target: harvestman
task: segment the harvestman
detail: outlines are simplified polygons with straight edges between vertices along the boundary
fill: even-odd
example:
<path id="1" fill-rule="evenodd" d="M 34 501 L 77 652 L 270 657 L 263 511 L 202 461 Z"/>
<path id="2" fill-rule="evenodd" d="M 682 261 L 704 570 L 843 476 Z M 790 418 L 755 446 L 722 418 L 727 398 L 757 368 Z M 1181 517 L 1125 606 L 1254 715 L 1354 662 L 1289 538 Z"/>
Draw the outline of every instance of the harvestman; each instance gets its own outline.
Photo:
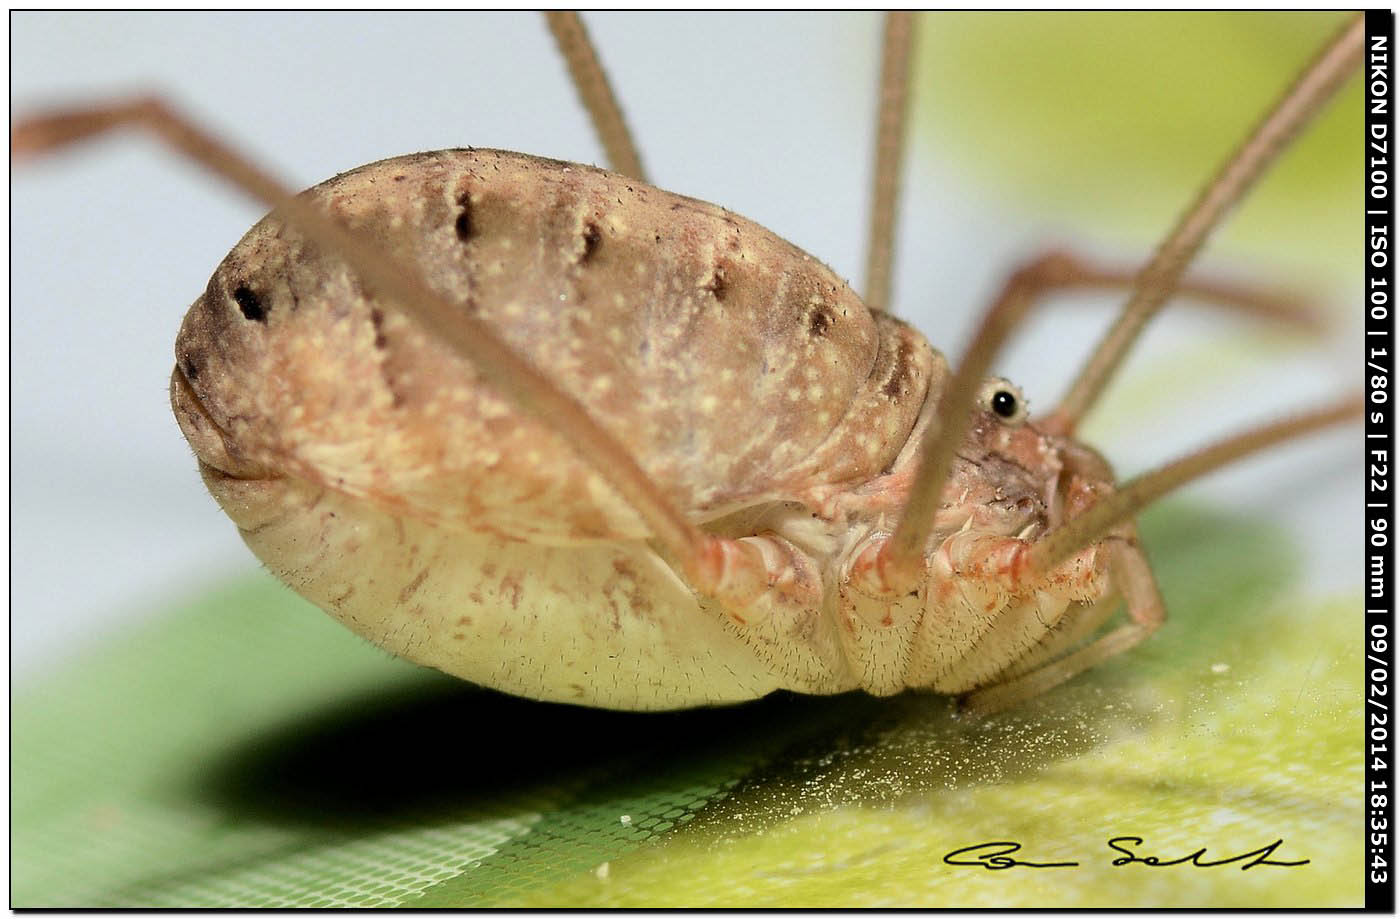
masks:
<path id="1" fill-rule="evenodd" d="M 968 708 L 991 712 L 1043 691 L 1147 638 L 1166 615 L 1130 518 L 1166 491 L 1240 457 L 1360 414 L 1359 397 L 1229 438 L 1118 487 L 1105 460 L 1071 436 L 1149 320 L 1176 290 L 1233 309 L 1297 319 L 1286 302 L 1261 292 L 1181 279 L 1187 265 L 1230 208 L 1358 65 L 1363 45 L 1360 17 L 1329 43 L 1217 173 L 1139 273 L 1108 272 L 1062 252 L 1035 259 L 1010 275 L 955 371 L 920 334 L 886 313 L 912 23 L 908 13 L 886 18 L 865 301 L 820 263 L 754 224 L 714 206 L 652 188 L 582 23 L 572 14 L 549 14 L 550 25 L 615 172 L 491 150 L 456 150 L 391 159 L 359 168 L 297 197 L 156 98 L 38 114 L 13 126 L 13 153 L 35 156 L 117 127 L 140 126 L 274 208 L 227 257 L 187 315 L 178 340 L 171 401 L 209 487 L 256 554 L 285 581 L 359 633 L 401 656 L 516 694 L 619 708 L 654 709 L 751 699 L 771 691 L 894 693 L 910 686 L 963 695 Z M 1058 408 L 1032 421 L 1015 386 L 984 375 L 1006 336 L 1035 301 L 1063 287 L 1126 287 L 1131 296 Z M 1121 604 L 1129 621 L 1103 630 Z"/>

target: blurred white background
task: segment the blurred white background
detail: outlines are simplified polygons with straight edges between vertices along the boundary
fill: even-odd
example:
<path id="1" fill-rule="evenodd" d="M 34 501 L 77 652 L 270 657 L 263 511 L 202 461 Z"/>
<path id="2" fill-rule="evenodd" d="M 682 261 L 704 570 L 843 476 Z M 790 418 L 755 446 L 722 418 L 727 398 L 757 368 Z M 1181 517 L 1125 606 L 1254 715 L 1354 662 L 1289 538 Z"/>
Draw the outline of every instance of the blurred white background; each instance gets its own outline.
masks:
<path id="1" fill-rule="evenodd" d="M 203 488 L 168 406 L 166 391 L 179 319 L 222 257 L 262 210 L 145 138 L 109 140 L 12 173 L 12 664 L 20 680 L 176 597 L 256 564 Z M 12 18 L 12 101 L 16 114 L 43 103 L 158 89 L 298 187 L 390 155 L 456 146 L 496 147 L 598 163 L 602 156 L 540 18 L 530 14 L 14 14 Z M 656 185 L 727 206 L 785 236 L 860 286 L 879 24 L 876 15 L 667 15 L 587 17 Z M 1101 423 L 1104 450 L 1129 474 L 1238 425 L 1355 388 L 1356 337 L 1309 351 L 1285 348 L 1286 368 L 1248 349 L 1224 362 L 1209 356 L 1260 337 L 1259 327 L 1183 311 L 1158 323 Z M 948 161 L 931 132 L 915 126 L 908 162 L 895 304 L 944 351 L 959 353 L 976 314 L 1014 263 L 1043 244 L 1073 242 L 1120 258 L 1144 252 L 1142 240 L 1119 241 L 1091 222 L 1031 217 Z M 1274 513 L 1311 546 L 1307 590 L 1357 589 L 1360 578 L 1359 433 L 1352 429 L 1222 475 L 1196 490 L 1201 500 Z M 1020 382 L 1039 409 L 1051 405 L 1109 313 L 1100 303 L 1046 313 L 997 369 Z M 1208 358 L 1183 371 L 1180 399 L 1156 383 L 1132 388 L 1131 376 L 1167 380 L 1183 348 L 1203 348 Z M 1104 195 L 1132 196 L 1132 185 L 1106 175 Z M 1339 285 L 1322 293 L 1344 302 L 1352 288 Z M 1005 144 L 1021 143 L 1016 124 L 1005 125 Z M 1230 253 L 1214 252 L 1210 264 L 1232 266 Z M 1276 265 L 1293 265 L 1298 254 L 1282 252 Z"/>

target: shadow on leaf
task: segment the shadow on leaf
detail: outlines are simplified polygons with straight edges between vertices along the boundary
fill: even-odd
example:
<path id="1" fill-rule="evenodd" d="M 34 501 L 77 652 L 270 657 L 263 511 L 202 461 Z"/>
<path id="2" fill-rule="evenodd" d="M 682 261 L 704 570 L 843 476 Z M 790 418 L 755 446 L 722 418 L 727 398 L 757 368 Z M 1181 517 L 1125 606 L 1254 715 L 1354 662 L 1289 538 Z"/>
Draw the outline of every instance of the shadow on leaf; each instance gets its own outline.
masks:
<path id="1" fill-rule="evenodd" d="M 1127 732 L 1144 730 L 1160 713 L 1151 682 L 1221 644 L 1248 634 L 1253 625 L 1240 613 L 1285 583 L 1290 554 L 1277 535 L 1252 522 L 1167 507 L 1150 513 L 1142 527 L 1174 619 L 1148 645 L 1014 711 L 982 721 L 957 718 L 950 699 L 912 692 L 884 700 L 857 693 L 825 698 L 780 693 L 746 705 L 666 713 L 624 713 L 521 700 L 424 672 L 414 679 L 281 724 L 206 763 L 197 773 L 196 796 L 240 818 L 341 829 L 414 821 L 431 823 L 500 815 L 512 800 L 547 809 L 625 797 L 637 789 L 719 787 L 691 824 L 745 833 L 799 812 L 851 804 L 879 806 L 911 794 L 946 791 L 1025 775 Z M 1251 547 L 1247 553 L 1219 551 L 1224 544 Z"/>

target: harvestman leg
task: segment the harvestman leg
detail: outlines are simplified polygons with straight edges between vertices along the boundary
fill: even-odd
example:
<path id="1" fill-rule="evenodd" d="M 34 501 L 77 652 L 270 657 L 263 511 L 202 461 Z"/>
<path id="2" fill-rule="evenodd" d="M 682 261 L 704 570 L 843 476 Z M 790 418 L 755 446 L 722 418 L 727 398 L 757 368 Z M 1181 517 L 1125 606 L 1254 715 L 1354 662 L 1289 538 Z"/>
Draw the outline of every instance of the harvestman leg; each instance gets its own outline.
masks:
<path id="1" fill-rule="evenodd" d="M 582 406 L 498 339 L 489 326 L 471 316 L 364 239 L 290 193 L 280 183 L 157 98 L 147 97 L 108 105 L 52 111 L 23 119 L 12 126 L 11 147 L 14 160 L 41 155 L 113 130 L 139 127 L 268 205 L 308 237 L 344 258 L 378 295 L 392 301 L 424 330 L 468 360 L 491 387 L 565 438 L 580 455 L 644 519 L 659 550 L 698 593 L 711 598 L 740 621 L 792 603 L 799 608 L 812 602 L 813 584 L 787 544 L 775 537 L 753 537 L 737 540 L 714 537 L 695 526 L 661 494 L 627 450 L 590 418 Z"/>
<path id="2" fill-rule="evenodd" d="M 907 134 L 908 91 L 915 23 L 911 12 L 889 12 L 884 17 L 870 225 L 867 252 L 865 304 L 873 309 L 888 309 L 891 287 L 894 229 L 897 212 L 900 167 Z M 551 12 L 545 14 L 562 56 L 567 62 L 572 81 L 589 115 L 613 169 L 644 179 L 640 158 L 616 97 L 586 29 L 576 12 Z M 1137 273 L 1098 267 L 1066 253 L 1049 253 L 1024 267 L 1016 276 L 1030 280 L 1032 301 L 1061 289 L 1132 289 Z M 1235 310 L 1311 326 L 1318 318 L 1294 298 L 1250 287 L 1189 279 L 1178 287 L 1182 295 Z M 752 540 L 768 552 L 770 581 L 776 573 L 772 556 L 775 550 L 794 560 L 800 555 L 774 537 L 758 537 Z M 742 605 L 752 608 L 759 583 L 748 583 L 749 600 Z M 795 568 L 786 566 L 779 569 L 790 577 Z M 739 620 L 737 609 L 730 613 Z"/>
<path id="3" fill-rule="evenodd" d="M 1133 292 L 1107 336 L 1095 350 L 1058 409 L 1043 424 L 1054 433 L 1069 434 L 1092 405 L 1142 329 L 1178 287 L 1186 267 L 1212 231 L 1293 136 L 1323 107 L 1360 62 L 1364 21 L 1358 16 L 1322 52 L 1210 181 L 1134 280 Z M 969 424 L 971 406 L 991 360 L 1032 304 L 1063 275 L 1063 256 L 1051 254 L 1026 265 L 1012 275 L 988 311 L 945 393 L 935 423 L 928 426 L 920 446 L 921 464 L 903 514 L 892 535 L 882 543 L 874 543 L 856 560 L 851 573 L 867 591 L 894 597 L 910 591 L 922 577 L 923 552 L 955 452 Z M 1240 434 L 1138 478 L 1026 549 L 1018 570 L 1029 584 L 1170 489 L 1244 455 L 1358 415 L 1362 401 L 1354 395 L 1324 409 Z M 969 706 L 988 711 L 1041 691 L 1139 643 L 1159 627 L 1165 616 L 1148 573 L 1125 552 L 1116 552 L 1115 561 L 1131 620 L 1060 660 L 968 697 Z"/>
<path id="4" fill-rule="evenodd" d="M 916 24 L 912 12 L 887 12 L 883 23 L 882 56 L 874 148 L 875 153 L 863 301 L 872 310 L 890 310 L 892 298 L 893 255 L 900 186 L 901 166 L 908 133 L 909 86 Z M 1245 313 L 1317 329 L 1323 319 L 1297 298 L 1286 293 L 1263 290 L 1255 286 L 1187 278 L 1174 289 L 1179 295 Z M 1097 266 L 1068 253 L 1044 255 L 1044 271 L 1036 274 L 1044 285 L 1037 295 L 1043 296 L 1057 289 L 1132 290 L 1139 273 Z M 606 134 L 602 120 L 594 119 L 600 136 Z M 606 80 L 600 75 L 589 79 L 606 87 Z M 552 18 L 571 14 L 553 13 Z M 590 56 L 597 67 L 596 55 Z"/>
<path id="5" fill-rule="evenodd" d="M 1119 533 L 1107 541 L 1112 578 L 1126 604 L 1129 621 L 1059 659 L 1053 659 L 1093 633 L 1116 611 L 1116 604 L 1069 611 L 1055 624 L 1014 619 L 1014 612 L 1003 615 L 979 641 L 979 645 L 996 646 L 998 635 L 1009 637 L 1044 626 L 1027 653 L 1002 672 L 982 673 L 983 678 L 1000 680 L 963 697 L 963 708 L 985 714 L 1038 694 L 1147 639 L 1166 619 L 1151 571 L 1136 545 L 1136 535 Z M 1081 533 L 1103 534 L 1174 488 L 1247 455 L 1360 415 L 1363 405 L 1358 394 L 1325 408 L 1233 436 L 1129 482 L 1079 516 L 1033 543 L 1008 538 L 997 550 L 1008 594 L 1025 595 L 1042 577 L 1099 535 L 1082 540 Z M 942 676 L 954 681 L 983 665 L 974 648 Z M 988 570 L 982 577 L 997 576 Z"/>
<path id="6" fill-rule="evenodd" d="M 961 710 L 977 714 L 991 713 L 1040 694 L 1116 655 L 1128 650 L 1147 638 L 1165 622 L 1166 614 L 1150 568 L 1141 553 L 1124 551 L 1122 546 L 1114 545 L 1110 570 L 1130 614 L 1130 621 L 1112 630 L 1088 644 L 1061 657 L 1056 657 L 1096 631 L 1117 610 L 1116 598 L 1112 597 L 1080 612 L 1064 624 L 1062 633 L 1053 633 L 1044 644 L 1029 656 L 1026 663 L 1033 666 L 1013 668 L 996 684 L 969 693 L 960 699 Z"/>
<path id="7" fill-rule="evenodd" d="M 571 79 L 589 116 L 605 152 L 611 170 L 643 181 L 647 180 L 638 149 L 627 126 L 623 113 L 588 33 L 577 11 L 553 11 L 544 14 L 557 46 L 568 67 Z"/>
<path id="8" fill-rule="evenodd" d="M 712 537 L 690 523 L 662 497 L 627 451 L 592 421 L 581 407 L 508 349 L 484 324 L 465 315 L 416 277 L 316 211 L 300 203 L 280 184 L 159 100 L 150 98 L 88 109 L 53 113 L 23 121 L 12 129 L 12 151 L 18 155 L 36 155 L 121 127 L 140 127 L 281 212 L 290 222 L 355 265 L 362 276 L 399 302 L 406 313 L 472 363 L 490 384 L 570 440 L 578 451 L 646 521 L 661 549 L 698 592 L 718 600 L 733 619 L 755 621 L 777 608 L 812 609 L 821 599 L 820 579 L 811 577 L 799 551 L 774 535 L 731 540 Z M 645 180 L 640 155 L 584 25 L 575 12 L 546 13 L 548 24 L 614 170 Z M 911 16 L 891 13 L 886 28 L 886 74 L 882 81 L 882 98 L 902 100 L 882 114 L 875 222 L 872 226 L 871 259 L 882 258 L 888 267 L 903 107 Z"/>
<path id="9" fill-rule="evenodd" d="M 17 156 L 41 154 L 117 128 L 140 127 L 271 206 L 310 237 L 345 257 L 359 273 L 422 326 L 475 365 L 482 377 L 526 411 L 548 421 L 646 521 L 657 542 L 696 589 L 732 609 L 762 598 L 780 606 L 785 598 L 805 605 L 811 590 L 776 553 L 787 554 L 792 549 L 773 537 L 721 540 L 700 531 L 663 498 L 625 449 L 590 419 L 580 405 L 505 347 L 484 324 L 467 316 L 416 277 L 323 214 L 295 198 L 277 182 L 154 98 L 52 113 L 17 123 L 12 130 L 12 150 Z M 957 441 L 961 438 L 976 385 L 1009 330 L 1052 275 L 1047 259 L 1016 273 L 989 312 L 944 401 L 939 425 L 932 425 L 922 447 L 924 461 L 903 520 L 869 567 L 886 588 L 915 578 L 932 513 Z M 1225 209 L 1262 170 L 1274 151 L 1244 155 L 1273 126 L 1272 143 L 1280 143 L 1321 106 L 1360 51 L 1359 22 L 1317 62 L 1200 200 L 1142 275 L 1128 311 L 1151 314 L 1170 293 L 1187 261 Z M 1035 546 L 1034 569 L 1044 571 L 1159 494 L 1193 476 L 1256 449 L 1349 416 L 1356 408 L 1352 403 L 1240 436 L 1133 483 Z M 1134 622 L 1117 629 L 1068 658 L 1014 681 L 1017 686 L 1053 668 L 1065 668 L 1054 683 L 1139 641 L 1156 623 Z M 1184 257 L 1170 241 L 1192 229 L 1199 237 Z M 1099 389 L 1112 368 L 1094 374 Z M 1163 260 L 1171 270 L 1153 270 Z M 1106 343 L 1095 356 L 1113 350 Z"/>
<path id="10" fill-rule="evenodd" d="M 871 214 L 867 247 L 865 304 L 873 310 L 887 310 L 890 299 L 894 233 L 899 187 L 898 180 L 907 131 L 908 86 L 915 18 L 908 12 L 887 12 L 884 18 L 881 68 L 876 129 Z M 575 88 L 589 116 L 612 170 L 647 182 L 637 146 L 627 126 L 623 112 L 584 23 L 576 12 L 555 11 L 544 14 Z"/>
<path id="11" fill-rule="evenodd" d="M 1362 52 L 1364 22 L 1359 16 L 1330 43 L 1217 173 L 1137 277 L 1133 293 L 1112 330 L 1091 357 L 1066 400 L 1046 424 L 1068 433 L 1092 403 L 1144 324 L 1175 289 L 1189 261 L 1231 207 L 1271 163 L 1286 141 L 1317 113 L 1354 70 Z M 970 409 L 993 357 L 1029 308 L 1047 288 L 1055 285 L 1060 256 L 1051 254 L 1014 272 L 986 314 L 944 395 L 936 424 L 929 425 L 920 447 L 922 462 L 902 518 L 874 562 L 874 581 L 892 596 L 909 591 L 921 575 L 923 552 L 953 456 L 970 422 Z M 1091 529 L 1077 519 L 1064 526 L 1074 546 L 1082 546 L 1103 534 L 1112 523 L 1103 521 Z"/>
<path id="12" fill-rule="evenodd" d="M 1173 292 L 1173 298 L 1194 301 L 1239 315 L 1262 319 L 1308 331 L 1322 331 L 1328 326 L 1328 318 L 1312 304 L 1288 291 L 1271 289 L 1259 284 L 1238 283 L 1207 277 L 1185 277 L 1177 284 Z M 1036 266 L 1034 274 L 1040 287 L 1033 295 L 1037 300 L 1061 291 L 1104 292 L 1132 292 L 1140 275 L 1140 270 L 1099 265 L 1068 252 L 1053 250 L 1029 260 L 1023 267 Z"/>
<path id="13" fill-rule="evenodd" d="M 1211 233 L 1307 122 L 1318 113 L 1361 63 L 1364 38 L 1364 18 L 1358 14 L 1323 50 L 1230 158 L 1225 161 L 1143 268 L 1132 296 L 1123 307 L 1115 323 L 1090 356 L 1051 419 L 1059 433 L 1071 433 L 1093 405 L 1147 323 L 1161 309 L 1187 267 Z"/>
<path id="14" fill-rule="evenodd" d="M 900 169 L 907 136 L 908 88 L 915 25 L 912 12 L 887 12 L 884 19 L 881 70 L 875 144 L 875 159 L 865 281 L 864 302 L 871 310 L 888 310 L 891 299 L 895 223 L 897 215 Z"/>

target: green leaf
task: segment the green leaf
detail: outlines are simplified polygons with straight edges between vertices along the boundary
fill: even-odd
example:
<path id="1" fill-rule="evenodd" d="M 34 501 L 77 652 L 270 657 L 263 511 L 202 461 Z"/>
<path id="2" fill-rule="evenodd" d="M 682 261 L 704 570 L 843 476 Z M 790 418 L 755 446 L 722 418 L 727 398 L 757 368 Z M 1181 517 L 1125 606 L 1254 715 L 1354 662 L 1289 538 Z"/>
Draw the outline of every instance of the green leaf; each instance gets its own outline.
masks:
<path id="1" fill-rule="evenodd" d="M 1149 513 L 1142 528 L 1173 618 L 1148 644 L 1013 712 L 980 722 L 956 719 L 948 699 L 932 696 L 805 698 L 781 694 L 746 706 L 655 715 L 606 712 L 508 699 L 384 657 L 281 588 L 262 580 L 234 585 L 181 605 L 15 698 L 12 752 L 14 906 L 263 906 L 488 905 L 1357 906 L 1361 897 L 1358 602 L 1301 603 L 1288 594 L 1293 552 L 1267 524 L 1170 507 Z M 1310 859 L 1304 867 L 1113 867 L 1106 840 L 1128 834 L 1146 839 L 1143 851 L 1174 858 L 1206 845 L 1212 858 L 1234 855 L 1283 839 L 1275 859 Z M 1019 840 L 1026 860 L 1080 862 L 1078 868 L 996 871 L 942 864 L 951 849 L 996 839 Z"/>

